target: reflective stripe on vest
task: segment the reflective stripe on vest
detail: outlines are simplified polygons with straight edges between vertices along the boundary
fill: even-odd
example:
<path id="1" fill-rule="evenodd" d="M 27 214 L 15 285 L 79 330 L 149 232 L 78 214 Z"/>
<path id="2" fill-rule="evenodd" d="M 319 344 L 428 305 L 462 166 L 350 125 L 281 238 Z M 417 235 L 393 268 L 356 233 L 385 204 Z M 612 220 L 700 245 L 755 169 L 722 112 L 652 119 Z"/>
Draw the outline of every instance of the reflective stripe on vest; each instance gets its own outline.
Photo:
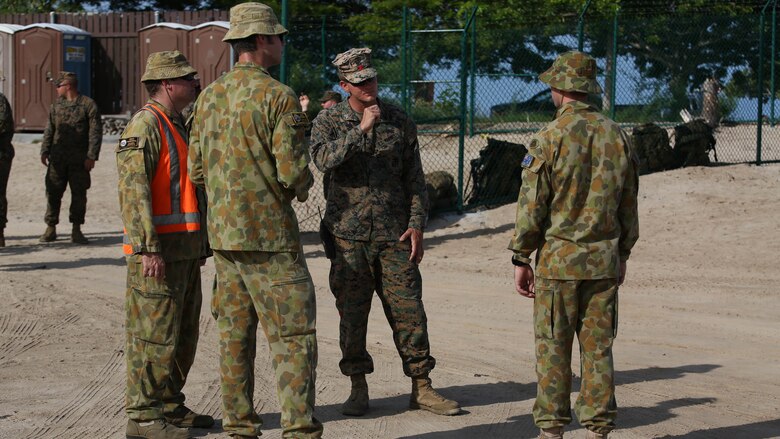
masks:
<path id="1" fill-rule="evenodd" d="M 180 135 L 164 112 L 153 104 L 148 104 L 140 110 L 151 112 L 157 120 L 162 140 L 158 165 L 151 183 L 152 207 L 152 221 L 158 234 L 185 232 L 192 232 L 200 230 L 200 217 L 195 187 L 188 178 L 187 169 L 187 141 Z M 133 248 L 125 231 L 123 246 L 124 254 L 133 254 Z"/>

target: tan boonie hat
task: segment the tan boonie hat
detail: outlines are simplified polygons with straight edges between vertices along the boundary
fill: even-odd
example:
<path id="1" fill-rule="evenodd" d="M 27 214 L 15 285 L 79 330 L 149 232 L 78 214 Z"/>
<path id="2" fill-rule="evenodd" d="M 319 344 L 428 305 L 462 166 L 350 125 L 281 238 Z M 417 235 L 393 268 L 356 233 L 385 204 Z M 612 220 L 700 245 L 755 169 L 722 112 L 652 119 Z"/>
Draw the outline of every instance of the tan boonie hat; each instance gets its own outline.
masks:
<path id="1" fill-rule="evenodd" d="M 332 63 L 338 69 L 339 77 L 345 79 L 351 83 L 359 83 L 377 76 L 376 70 L 372 67 L 371 60 L 371 49 L 367 48 L 353 48 L 336 56 Z"/>
<path id="2" fill-rule="evenodd" d="M 319 101 L 321 104 L 331 100 L 337 102 L 337 103 L 342 101 L 342 98 L 341 94 L 335 91 L 326 91 L 322 96 Z"/>
<path id="3" fill-rule="evenodd" d="M 230 9 L 230 28 L 221 41 L 230 41 L 245 38 L 255 34 L 260 35 L 283 35 L 288 33 L 288 30 L 280 24 L 272 8 L 264 4 L 255 2 L 250 2 L 237 5 Z"/>
<path id="4" fill-rule="evenodd" d="M 559 55 L 550 68 L 539 76 L 540 81 L 544 82 L 553 88 L 563 91 L 572 91 L 585 93 L 598 94 L 603 91 L 596 79 L 597 66 L 594 58 L 582 52 L 576 51 L 570 51 Z"/>
<path id="5" fill-rule="evenodd" d="M 146 69 L 141 79 L 142 82 L 157 80 L 180 78 L 192 74 L 198 73 L 189 63 L 184 55 L 177 49 L 172 51 L 167 51 L 155 52 L 149 55 L 147 62 Z"/>
<path id="6" fill-rule="evenodd" d="M 58 86 L 64 82 L 72 82 L 77 80 L 77 77 L 75 73 L 71 72 L 64 71 L 60 71 L 56 77 L 49 80 Z"/>

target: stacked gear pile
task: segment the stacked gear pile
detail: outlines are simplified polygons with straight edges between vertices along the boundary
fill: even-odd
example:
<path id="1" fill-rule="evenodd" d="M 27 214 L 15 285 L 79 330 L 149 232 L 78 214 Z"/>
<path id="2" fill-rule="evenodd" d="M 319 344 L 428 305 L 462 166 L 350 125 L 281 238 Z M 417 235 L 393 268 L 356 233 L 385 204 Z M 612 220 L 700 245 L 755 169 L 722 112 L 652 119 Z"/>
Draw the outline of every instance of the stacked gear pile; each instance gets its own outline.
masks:
<path id="1" fill-rule="evenodd" d="M 716 141 L 713 135 L 713 128 L 708 125 L 704 120 L 698 119 L 674 127 L 674 136 L 675 142 L 674 151 L 678 167 L 699 166 L 710 166 L 709 152 L 713 150 L 715 162 L 718 162 L 717 153 L 715 149 Z"/>
<path id="2" fill-rule="evenodd" d="M 522 161 L 528 151 L 525 145 L 489 138 L 487 146 L 480 151 L 478 158 L 471 160 L 471 167 L 470 178 L 473 185 L 468 201 L 468 205 L 499 205 L 516 201 L 519 192 L 521 181 Z"/>
<path id="3" fill-rule="evenodd" d="M 670 140 L 666 130 L 655 124 L 651 123 L 645 123 L 634 128 L 632 134 L 632 142 L 640 162 L 639 171 L 639 175 L 643 175 L 651 173 L 674 169 L 679 167 L 673 150 L 670 145 Z"/>
<path id="4" fill-rule="evenodd" d="M 436 212 L 453 210 L 457 208 L 458 195 L 456 186 L 452 175 L 445 171 L 434 171 L 425 175 L 426 184 L 429 200 L 429 215 Z"/>

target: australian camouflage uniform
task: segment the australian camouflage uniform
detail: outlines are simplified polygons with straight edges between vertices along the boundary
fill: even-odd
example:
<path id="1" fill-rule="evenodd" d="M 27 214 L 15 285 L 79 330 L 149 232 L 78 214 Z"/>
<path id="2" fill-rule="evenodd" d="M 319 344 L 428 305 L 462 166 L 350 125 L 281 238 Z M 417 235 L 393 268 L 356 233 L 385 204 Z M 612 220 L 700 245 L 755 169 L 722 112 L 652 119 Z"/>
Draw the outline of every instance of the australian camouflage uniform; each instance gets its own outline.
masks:
<path id="1" fill-rule="evenodd" d="M 524 171 L 518 202 L 515 234 L 509 245 L 518 263 L 530 263 L 530 255 L 536 251 L 534 318 L 538 384 L 537 398 L 533 410 L 535 422 L 541 429 L 556 429 L 571 422 L 570 403 L 571 381 L 571 347 L 575 333 L 580 343 L 582 384 L 575 408 L 579 422 L 593 433 L 606 434 L 614 428 L 617 407 L 614 395 L 612 345 L 617 329 L 617 292 L 620 264 L 625 263 L 638 236 L 637 203 L 637 162 L 630 145 L 629 137 L 613 122 L 587 103 L 573 100 L 560 106 L 553 121 L 534 136 L 522 164 Z M 570 52 L 560 56 L 551 68 L 539 78 L 557 90 L 596 93 L 601 90 L 595 80 L 595 60 L 579 52 Z"/>
<path id="2" fill-rule="evenodd" d="M 119 200 L 124 227 L 124 246 L 128 268 L 126 297 L 127 373 L 126 411 L 130 420 L 143 421 L 175 417 L 184 407 L 185 396 L 182 391 L 195 356 L 199 333 L 199 321 L 202 298 L 199 262 L 208 255 L 205 236 L 201 231 L 203 206 L 187 176 L 186 167 L 187 152 L 186 147 L 187 136 L 180 116 L 156 101 L 150 100 L 131 120 L 122 135 L 116 150 Z M 142 253 L 160 253 L 165 263 L 165 280 L 143 276 Z"/>
<path id="3" fill-rule="evenodd" d="M 335 253 L 330 272 L 330 285 L 340 316 L 341 372 L 350 376 L 373 372 L 373 361 L 366 349 L 367 322 L 374 290 L 379 296 L 394 333 L 394 341 L 402 359 L 405 374 L 412 376 L 427 374 L 435 365 L 435 360 L 430 354 L 426 316 L 422 301 L 422 280 L 417 264 L 409 260 L 411 242 L 398 240 L 409 227 L 423 231 L 426 223 L 428 202 L 415 125 L 400 108 L 380 101 L 381 118 L 375 123 L 373 132 L 365 134 L 358 128 L 362 117 L 344 101 L 320 113 L 314 121 L 311 142 L 311 156 L 319 170 L 330 173 L 331 179 L 323 223 L 335 237 Z"/>
<path id="4" fill-rule="evenodd" d="M 220 335 L 220 367 L 224 431 L 234 435 L 258 436 L 263 424 L 253 404 L 257 325 L 261 325 L 269 345 L 281 410 L 281 425 L 284 438 L 319 438 L 322 434 L 322 425 L 314 416 L 317 355 L 315 290 L 302 251 L 297 218 L 291 204 L 294 199 L 305 201 L 313 181 L 303 136 L 309 123 L 293 90 L 272 78 L 266 69 L 254 63 L 241 61 L 202 91 L 196 103 L 192 125 L 189 164 L 191 181 L 205 187 L 210 204 L 208 210 L 208 236 L 215 255 L 216 279 L 211 307 Z M 272 9 L 258 3 L 245 3 L 231 8 L 231 28 L 224 39 L 230 41 L 253 35 L 280 35 L 288 32 L 278 23 Z"/>
<path id="5" fill-rule="evenodd" d="M 7 204 L 6 191 L 11 167 L 15 152 L 11 142 L 14 134 L 14 125 L 12 109 L 6 97 L 0 92 L 0 240 L 4 245 L 3 230 L 7 222 Z"/>
<path id="6" fill-rule="evenodd" d="M 48 155 L 49 161 L 46 177 L 47 210 L 44 218 L 47 225 L 51 226 L 58 225 L 61 202 L 65 189 L 69 184 L 72 195 L 69 220 L 73 224 L 84 224 L 86 211 L 87 193 L 91 183 L 89 171 L 85 169 L 85 159 L 98 160 L 102 139 L 102 125 L 100 113 L 95 100 L 80 94 L 75 100 L 71 101 L 64 97 L 58 98 L 51 108 L 41 147 L 41 155 Z"/>

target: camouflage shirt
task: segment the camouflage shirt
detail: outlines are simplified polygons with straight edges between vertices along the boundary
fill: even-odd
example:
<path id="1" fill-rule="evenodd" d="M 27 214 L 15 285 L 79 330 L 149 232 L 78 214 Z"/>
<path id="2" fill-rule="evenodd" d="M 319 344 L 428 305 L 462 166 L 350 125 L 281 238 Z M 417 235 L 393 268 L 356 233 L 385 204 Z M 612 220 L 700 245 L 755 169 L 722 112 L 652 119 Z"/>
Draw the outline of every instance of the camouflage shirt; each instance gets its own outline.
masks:
<path id="1" fill-rule="evenodd" d="M 345 239 L 364 241 L 372 240 L 385 241 L 395 241 L 409 228 L 423 230 L 426 224 L 428 198 L 423 170 L 420 157 L 416 126 L 401 108 L 379 101 L 381 116 L 370 133 L 364 134 L 359 127 L 362 116 L 352 109 L 347 100 L 319 113 L 313 123 L 311 142 L 311 156 L 318 169 L 330 175 L 324 221 L 335 236 Z"/>
<path id="2" fill-rule="evenodd" d="M 293 90 L 272 78 L 264 68 L 253 63 L 240 62 L 201 92 L 196 103 L 191 129 L 189 163 L 190 178 L 197 185 L 205 186 L 208 200 L 208 234 L 211 247 L 216 250 L 285 252 L 300 250 L 300 235 L 297 218 L 291 204 L 293 199 L 305 201 L 314 179 L 308 166 L 309 158 L 304 143 L 304 132 L 309 123 Z"/>
<path id="3" fill-rule="evenodd" d="M 523 177 L 518 201 L 515 234 L 508 247 L 515 252 L 515 259 L 529 264 L 531 252 L 536 251 L 536 275 L 542 278 L 569 280 L 618 278 L 619 262 L 627 260 L 639 234 L 637 204 L 638 180 L 636 157 L 631 148 L 629 137 L 617 124 L 604 116 L 593 107 L 581 102 L 568 102 L 558 109 L 555 120 L 535 135 L 530 144 L 528 153 L 523 161 Z"/>
<path id="4" fill-rule="evenodd" d="M 0 92 L 0 160 L 12 160 L 14 156 L 14 149 L 11 142 L 14 134 L 14 124 L 12 112 L 12 109 L 6 97 Z"/>
<path id="5" fill-rule="evenodd" d="M 101 116 L 96 103 L 90 98 L 80 94 L 74 101 L 69 101 L 64 97 L 58 98 L 56 102 L 52 104 L 47 125 L 45 129 L 41 149 L 41 155 L 48 154 L 51 161 L 58 162 L 69 162 L 73 163 L 82 162 L 87 159 L 98 160 L 102 139 L 102 127 Z"/>
<path id="6" fill-rule="evenodd" d="M 167 233 L 158 235 L 152 221 L 152 195 L 151 184 L 159 163 L 162 141 L 157 119 L 151 112 L 143 110 L 136 113 L 130 121 L 122 134 L 116 152 L 119 200 L 122 218 L 126 234 L 134 253 L 149 252 L 159 252 L 165 261 L 171 262 L 205 257 L 205 235 L 201 232 Z M 163 111 L 186 142 L 187 137 L 181 118 L 154 100 L 148 100 Z M 199 210 L 203 211 L 205 206 L 199 204 Z"/>

